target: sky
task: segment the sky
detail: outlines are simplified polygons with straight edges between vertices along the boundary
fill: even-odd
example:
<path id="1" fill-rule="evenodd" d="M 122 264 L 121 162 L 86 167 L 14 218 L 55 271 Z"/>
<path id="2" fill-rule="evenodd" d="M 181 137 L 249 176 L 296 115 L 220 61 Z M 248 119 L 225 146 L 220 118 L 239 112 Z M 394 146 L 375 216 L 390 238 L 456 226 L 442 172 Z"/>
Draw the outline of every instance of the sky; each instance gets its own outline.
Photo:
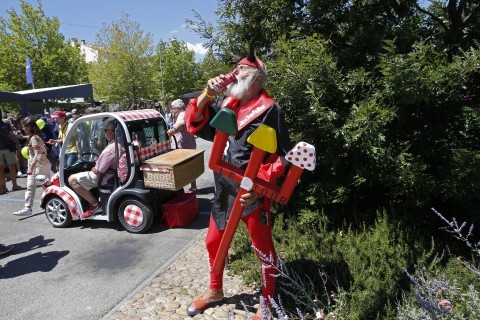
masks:
<path id="1" fill-rule="evenodd" d="M 76 38 L 84 41 L 88 44 L 94 44 L 96 35 L 100 30 L 104 22 L 108 26 L 114 21 L 120 19 L 122 12 L 128 13 L 131 20 L 138 21 L 143 31 L 152 33 L 155 43 L 175 38 L 181 41 L 185 41 L 190 49 L 195 51 L 197 57 L 204 54 L 205 50 L 200 44 L 206 41 L 192 31 L 185 28 L 185 19 L 194 19 L 193 9 L 199 13 L 206 21 L 215 25 L 217 20 L 215 13 L 217 6 L 217 0 L 42 0 L 43 11 L 48 18 L 57 17 L 60 21 L 60 31 L 67 39 Z M 13 7 L 20 15 L 20 0 L 0 0 L 0 16 L 8 18 L 7 10 Z M 38 5 L 36 0 L 26 0 L 36 8 Z"/>

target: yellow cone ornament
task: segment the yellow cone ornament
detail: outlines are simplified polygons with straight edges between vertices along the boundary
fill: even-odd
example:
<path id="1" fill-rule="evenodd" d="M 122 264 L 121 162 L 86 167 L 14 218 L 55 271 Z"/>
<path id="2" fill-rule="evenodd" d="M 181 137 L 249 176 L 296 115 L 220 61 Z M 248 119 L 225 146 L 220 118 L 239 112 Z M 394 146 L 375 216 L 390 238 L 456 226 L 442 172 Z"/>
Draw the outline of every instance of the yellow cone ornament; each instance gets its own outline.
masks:
<path id="1" fill-rule="evenodd" d="M 28 159 L 29 155 L 29 151 L 27 146 L 26 146 L 22 148 L 21 151 L 22 156 L 26 159 Z"/>

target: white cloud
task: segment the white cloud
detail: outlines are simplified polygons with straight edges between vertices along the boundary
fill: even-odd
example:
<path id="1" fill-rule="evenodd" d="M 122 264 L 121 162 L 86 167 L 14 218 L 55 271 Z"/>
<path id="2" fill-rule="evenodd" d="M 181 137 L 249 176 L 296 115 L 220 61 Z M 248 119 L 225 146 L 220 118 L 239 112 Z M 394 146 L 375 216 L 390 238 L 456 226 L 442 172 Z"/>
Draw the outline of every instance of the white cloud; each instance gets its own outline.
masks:
<path id="1" fill-rule="evenodd" d="M 194 51 L 196 55 L 197 54 L 200 55 L 204 55 L 207 53 L 208 49 L 204 48 L 202 43 L 200 43 L 192 44 L 187 42 L 186 44 L 188 49 Z"/>

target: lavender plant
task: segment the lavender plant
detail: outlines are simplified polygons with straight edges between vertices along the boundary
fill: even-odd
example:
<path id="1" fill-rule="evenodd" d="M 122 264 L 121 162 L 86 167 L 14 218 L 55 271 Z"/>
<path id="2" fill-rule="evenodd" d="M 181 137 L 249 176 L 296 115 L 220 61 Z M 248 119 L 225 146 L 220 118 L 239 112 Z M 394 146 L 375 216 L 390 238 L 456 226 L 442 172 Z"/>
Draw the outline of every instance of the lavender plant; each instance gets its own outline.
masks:
<path id="1" fill-rule="evenodd" d="M 296 316 L 300 319 L 312 319 L 319 320 L 324 319 L 328 320 L 335 319 L 337 320 L 342 319 L 341 312 L 346 300 L 343 292 L 337 285 L 337 293 L 333 292 L 328 292 L 327 285 L 328 277 L 325 272 L 319 272 L 323 293 L 323 299 L 316 298 L 315 285 L 311 278 L 307 276 L 303 277 L 288 269 L 286 265 L 279 259 L 275 262 L 272 255 L 268 255 L 253 247 L 253 249 L 258 255 L 262 262 L 263 268 L 274 268 L 277 274 L 276 276 L 282 279 L 280 289 L 282 293 L 292 299 L 296 305 L 296 315 L 288 314 L 281 300 L 281 295 L 278 295 L 276 299 L 273 297 L 269 297 L 269 303 L 262 297 L 260 297 L 260 303 L 262 310 L 269 310 L 262 313 L 262 320 L 267 320 L 271 319 L 271 314 L 275 314 L 278 320 L 284 320 L 289 319 Z"/>
<path id="2" fill-rule="evenodd" d="M 465 261 L 461 261 L 468 269 L 480 277 L 480 271 L 475 263 L 480 257 L 480 241 L 472 243 L 474 225 L 472 223 L 465 235 L 464 232 L 465 228 L 467 225 L 466 221 L 459 225 L 456 219 L 453 217 L 451 222 L 447 219 L 440 213 L 433 208 L 432 209 L 439 218 L 446 223 L 447 226 L 440 228 L 453 235 L 457 239 L 465 243 L 467 247 L 471 249 L 473 258 L 473 263 L 469 263 Z"/>
<path id="3" fill-rule="evenodd" d="M 445 275 L 441 275 L 439 279 L 436 278 L 430 279 L 425 268 L 416 268 L 415 275 L 412 275 L 405 270 L 410 280 L 415 285 L 414 293 L 415 299 L 418 304 L 419 308 L 410 305 L 398 307 L 398 311 L 399 319 L 405 320 L 414 319 L 442 319 L 443 316 L 451 312 L 452 308 L 449 296 L 457 292 L 457 288 Z"/>
<path id="4" fill-rule="evenodd" d="M 405 295 L 402 303 L 398 305 L 398 317 L 403 320 L 412 319 L 478 319 L 480 316 L 480 294 L 473 284 L 459 286 L 444 273 L 436 276 L 430 276 L 425 268 L 416 268 L 415 274 L 411 275 L 406 271 L 407 275 L 414 286 L 414 299 L 409 299 Z M 466 268 L 476 276 L 476 281 L 480 280 L 480 273 L 478 267 L 478 259 L 480 256 L 480 242 L 476 242 L 472 241 L 474 225 L 472 224 L 468 227 L 466 222 L 460 223 L 454 218 L 450 221 L 432 207 L 433 212 L 447 225 L 441 229 L 449 233 L 455 238 L 465 243 L 467 247 L 471 249 L 472 257 L 472 261 L 459 260 Z"/>

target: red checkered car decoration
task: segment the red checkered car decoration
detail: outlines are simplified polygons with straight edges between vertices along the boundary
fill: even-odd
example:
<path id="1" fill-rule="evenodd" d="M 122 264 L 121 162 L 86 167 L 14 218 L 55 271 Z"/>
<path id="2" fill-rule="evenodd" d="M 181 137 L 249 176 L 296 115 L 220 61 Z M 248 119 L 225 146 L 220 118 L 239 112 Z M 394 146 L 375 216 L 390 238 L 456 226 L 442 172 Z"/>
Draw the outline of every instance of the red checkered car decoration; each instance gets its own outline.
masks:
<path id="1" fill-rule="evenodd" d="M 134 227 L 137 227 L 141 225 L 143 221 L 143 213 L 141 209 L 137 206 L 132 204 L 133 205 L 128 205 L 124 210 L 124 217 L 126 222 L 130 225 Z"/>
<path id="2" fill-rule="evenodd" d="M 161 114 L 157 111 L 152 109 L 139 109 L 141 110 L 129 111 L 123 111 L 115 112 L 115 116 L 116 115 L 122 118 L 126 122 L 130 121 L 134 121 L 146 119 L 150 120 L 153 118 L 161 118 Z"/>
<path id="3" fill-rule="evenodd" d="M 155 139 L 152 139 L 152 140 L 149 145 L 145 146 L 142 147 L 138 141 L 137 139 L 137 142 L 139 146 L 139 151 L 134 153 L 134 160 L 137 164 L 139 162 L 137 157 L 140 157 L 140 161 L 144 161 L 151 158 L 164 153 L 168 151 L 170 151 L 170 141 L 166 141 L 162 143 L 157 143 Z"/>
<path id="4" fill-rule="evenodd" d="M 59 196 L 65 203 L 68 207 L 72 216 L 72 220 L 76 220 L 80 219 L 80 215 L 78 211 L 76 202 L 75 201 L 72 196 L 65 191 L 59 187 L 54 185 L 50 185 L 44 192 L 41 197 L 41 202 L 43 202 L 44 197 L 49 194 L 55 194 Z"/>

